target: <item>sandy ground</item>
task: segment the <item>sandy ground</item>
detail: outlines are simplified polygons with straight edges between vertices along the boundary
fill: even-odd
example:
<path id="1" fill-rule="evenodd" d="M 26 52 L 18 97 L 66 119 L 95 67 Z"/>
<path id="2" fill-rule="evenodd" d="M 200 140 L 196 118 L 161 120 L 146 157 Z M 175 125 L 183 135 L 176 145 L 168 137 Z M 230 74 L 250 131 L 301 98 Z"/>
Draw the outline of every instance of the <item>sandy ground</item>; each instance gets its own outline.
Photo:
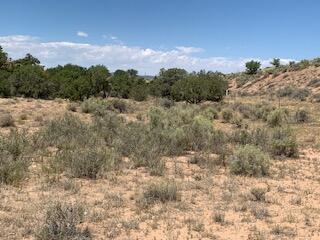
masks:
<path id="1" fill-rule="evenodd" d="M 34 159 L 29 176 L 19 187 L 0 185 L 0 239 L 34 239 L 34 235 L 43 219 L 46 207 L 55 200 L 81 204 L 86 208 L 85 220 L 80 227 L 88 226 L 93 235 L 93 239 L 230 239 L 300 239 L 313 240 L 320 239 L 320 179 L 319 175 L 320 163 L 320 152 L 317 147 L 317 136 L 313 136 L 319 131 L 318 118 L 311 123 L 295 128 L 302 133 L 299 139 L 301 146 L 299 159 L 275 159 L 270 176 L 266 178 L 254 178 L 233 176 L 224 167 L 216 167 L 212 169 L 203 169 L 187 162 L 193 154 L 172 158 L 166 158 L 166 177 L 152 177 L 145 168 L 131 169 L 124 168 L 118 171 L 109 173 L 105 178 L 96 180 L 78 179 L 68 179 L 63 176 L 56 177 L 46 176 L 41 169 L 41 159 Z M 0 99 L 0 112 L 10 112 L 16 120 L 16 127 L 33 132 L 38 130 L 46 121 L 66 111 L 67 102 L 60 100 L 51 101 L 18 99 Z M 182 200 L 175 202 L 159 203 L 147 209 L 141 209 L 136 205 L 136 200 L 147 184 L 164 179 L 174 180 L 178 185 Z M 265 200 L 256 201 L 250 193 L 251 189 L 259 187 L 266 190 Z M 296 106 L 296 103 L 286 102 L 287 107 Z M 77 112 L 84 120 L 90 117 Z M 319 108 L 309 103 L 303 103 L 315 109 Z M 26 120 L 21 120 L 22 113 L 27 115 Z M 255 101 L 252 99 L 241 99 L 245 102 Z M 5 133 L 10 130 L 4 127 L 1 132 Z M 137 109 L 142 110 L 144 106 L 137 106 Z M 133 115 L 127 117 L 132 120 Z M 312 116 L 316 118 L 318 113 Z M 311 137 L 315 138 L 308 142 Z"/>

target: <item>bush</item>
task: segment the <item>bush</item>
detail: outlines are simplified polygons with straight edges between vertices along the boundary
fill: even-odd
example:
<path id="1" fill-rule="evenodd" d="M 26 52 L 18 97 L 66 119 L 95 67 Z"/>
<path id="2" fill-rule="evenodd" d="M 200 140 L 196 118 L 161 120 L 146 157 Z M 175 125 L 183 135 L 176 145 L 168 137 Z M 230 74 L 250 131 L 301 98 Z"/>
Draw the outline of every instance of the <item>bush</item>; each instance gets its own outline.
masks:
<path id="1" fill-rule="evenodd" d="M 40 134 L 35 135 L 35 144 L 41 148 L 51 146 L 57 147 L 58 149 L 62 149 L 71 148 L 75 146 L 82 146 L 87 142 L 83 140 L 89 135 L 88 126 L 84 123 L 77 117 L 69 113 L 63 116 L 53 120 L 47 123 L 44 127 L 39 133 Z"/>
<path id="2" fill-rule="evenodd" d="M 69 103 L 67 106 L 67 110 L 71 111 L 72 112 L 76 112 L 77 110 L 77 108 L 78 104 L 74 103 Z"/>
<path id="3" fill-rule="evenodd" d="M 167 98 L 160 98 L 159 100 L 159 104 L 161 107 L 169 109 L 170 108 L 174 106 L 175 104 L 176 103 L 172 100 Z"/>
<path id="4" fill-rule="evenodd" d="M 277 109 L 271 112 L 270 113 L 267 118 L 267 124 L 271 127 L 276 127 L 281 126 L 288 122 L 288 117 L 286 111 L 282 109 Z"/>
<path id="5" fill-rule="evenodd" d="M 261 66 L 261 63 L 257 61 L 252 60 L 252 61 L 246 63 L 246 73 L 251 75 L 256 74 L 257 74 L 257 73 Z"/>
<path id="6" fill-rule="evenodd" d="M 222 75 L 223 74 L 208 72 L 209 73 L 202 72 L 197 73 L 199 74 L 190 75 L 174 83 L 171 90 L 171 94 L 172 98 L 176 101 L 185 101 L 189 103 L 197 104 L 201 102 L 206 100 L 211 101 L 221 101 L 224 97 L 227 87 L 227 82 Z"/>
<path id="7" fill-rule="evenodd" d="M 58 170 L 62 172 L 62 171 L 66 170 L 72 177 L 81 178 L 88 178 L 95 179 L 105 171 L 112 170 L 116 169 L 119 165 L 120 159 L 113 151 L 103 149 L 99 149 L 94 146 L 88 146 L 87 148 L 81 149 L 66 150 L 59 152 L 53 162 L 51 163 L 53 168 Z"/>
<path id="8" fill-rule="evenodd" d="M 295 122 L 298 123 L 304 123 L 309 121 L 309 115 L 308 111 L 307 111 L 304 109 L 300 109 L 296 111 L 294 117 Z"/>
<path id="9" fill-rule="evenodd" d="M 314 94 L 312 97 L 312 101 L 318 103 L 320 102 L 320 94 Z"/>
<path id="10" fill-rule="evenodd" d="M 0 116 L 0 127 L 10 127 L 15 126 L 13 118 L 11 114 L 7 113 Z"/>
<path id="11" fill-rule="evenodd" d="M 231 109 L 224 109 L 221 114 L 222 114 L 222 119 L 226 122 L 230 122 L 233 117 L 233 113 Z"/>
<path id="12" fill-rule="evenodd" d="M 234 115 L 231 121 L 231 123 L 236 125 L 237 128 L 241 128 L 247 125 L 246 124 L 245 122 L 244 122 L 242 117 L 238 114 L 237 114 L 235 115 Z"/>
<path id="13" fill-rule="evenodd" d="M 119 112 L 120 113 L 125 113 L 129 112 L 129 107 L 128 105 L 124 100 L 120 99 L 111 99 L 113 100 L 109 100 L 108 102 L 110 105 L 111 109 L 109 108 L 111 110 L 115 110 Z"/>
<path id="14" fill-rule="evenodd" d="M 25 156 L 27 148 L 29 144 L 28 138 L 27 138 L 25 133 L 20 133 L 13 131 L 7 136 L 0 136 L 0 183 L 9 184 L 17 184 L 22 181 L 25 177 L 28 170 L 29 164 L 29 159 Z"/>
<path id="15" fill-rule="evenodd" d="M 277 93 L 278 97 L 289 97 L 295 99 L 301 100 L 302 101 L 306 100 L 306 99 L 310 94 L 309 90 L 305 89 L 301 89 L 290 86 L 288 86 L 281 89 L 279 89 Z"/>
<path id="16" fill-rule="evenodd" d="M 106 113 L 109 107 L 106 101 L 98 98 L 90 98 L 83 101 L 80 107 L 82 112 L 85 113 L 91 113 L 95 115 L 102 116 Z"/>
<path id="17" fill-rule="evenodd" d="M 263 176 L 268 175 L 270 163 L 270 160 L 268 156 L 259 149 L 257 147 L 250 145 L 246 145 L 238 148 L 235 152 L 231 158 L 230 165 L 230 169 L 231 173 L 238 175 L 242 175 L 259 177 Z"/>
<path id="18" fill-rule="evenodd" d="M 147 186 L 147 187 L 137 201 L 138 206 L 143 207 L 147 207 L 157 202 L 166 203 L 164 202 L 173 201 L 179 201 L 180 199 L 180 195 L 178 189 L 178 187 L 176 183 L 172 181 L 166 181 L 158 183 L 153 183 Z"/>
<path id="19" fill-rule="evenodd" d="M 213 133 L 213 127 L 211 122 L 207 119 L 202 116 L 196 116 L 193 120 L 190 126 L 186 126 L 185 129 L 188 141 L 192 150 L 196 151 L 203 150 L 209 147 L 210 142 L 209 141 Z"/>
<path id="20" fill-rule="evenodd" d="M 28 160 L 20 156 L 20 157 L 15 158 L 11 155 L 2 153 L 0 153 L 0 183 L 3 184 L 17 184 L 22 181 L 25 177 L 28 169 L 29 164 Z"/>
<path id="21" fill-rule="evenodd" d="M 44 222 L 40 229 L 37 235 L 37 239 L 46 240 L 51 240 L 55 239 L 60 240 L 66 239 L 79 240 L 87 240 L 92 239 L 91 234 L 88 228 L 81 230 L 78 227 L 79 224 L 82 223 L 84 216 L 84 210 L 82 206 L 68 204 L 64 204 L 57 202 L 50 206 L 47 210 Z"/>
<path id="22" fill-rule="evenodd" d="M 211 107 L 207 107 L 204 111 L 201 112 L 201 116 L 202 115 L 208 119 L 211 120 L 218 119 L 219 117 L 218 111 L 215 109 Z"/>
<path id="23" fill-rule="evenodd" d="M 146 140 L 145 145 L 144 145 L 134 150 L 130 157 L 133 162 L 135 168 L 136 167 L 147 167 L 150 172 L 151 175 L 160 176 L 164 174 L 165 169 L 165 165 L 163 161 L 161 160 L 161 156 L 162 152 L 160 146 L 158 146 L 152 142 L 147 142 Z"/>
<path id="24" fill-rule="evenodd" d="M 145 101 L 147 99 L 148 95 L 148 86 L 145 84 L 136 84 L 138 85 L 134 85 L 131 90 L 129 96 L 136 101 Z"/>
<path id="25" fill-rule="evenodd" d="M 253 187 L 255 188 L 251 188 L 250 191 L 251 196 L 250 196 L 252 201 L 260 201 L 264 202 L 266 196 L 265 196 L 268 191 L 268 189 L 267 188 L 257 187 Z"/>
<path id="26" fill-rule="evenodd" d="M 293 132 L 288 128 L 275 128 L 272 133 L 271 147 L 271 151 L 273 155 L 279 156 L 294 157 L 298 157 L 298 146 L 295 135 L 293 135 Z"/>

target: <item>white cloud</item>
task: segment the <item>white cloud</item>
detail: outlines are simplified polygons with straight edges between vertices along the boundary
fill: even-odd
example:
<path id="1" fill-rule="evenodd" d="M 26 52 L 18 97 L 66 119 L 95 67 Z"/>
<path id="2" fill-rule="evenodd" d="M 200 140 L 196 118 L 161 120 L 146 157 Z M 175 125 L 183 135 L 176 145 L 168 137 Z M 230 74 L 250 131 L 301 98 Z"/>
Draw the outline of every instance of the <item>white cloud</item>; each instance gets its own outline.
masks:
<path id="1" fill-rule="evenodd" d="M 87 33 L 82 31 L 78 31 L 77 34 L 78 36 L 83 37 L 88 37 L 88 34 Z"/>
<path id="2" fill-rule="evenodd" d="M 177 47 L 176 48 L 176 49 L 186 54 L 197 53 L 205 51 L 201 48 L 191 47 L 179 46 Z"/>
<path id="3" fill-rule="evenodd" d="M 62 41 L 56 42 L 43 42 L 38 38 L 30 36 L 18 35 L 12 36 L 0 36 L 0 44 L 9 55 L 14 59 L 22 57 L 28 52 L 40 59 L 43 64 L 48 67 L 70 63 L 86 66 L 98 64 L 104 64 L 112 71 L 120 68 L 123 69 L 133 68 L 138 70 L 142 74 L 157 74 L 162 67 L 167 68 L 176 67 L 183 68 L 189 71 L 197 71 L 203 69 L 215 71 L 230 72 L 239 71 L 244 69 L 245 62 L 252 59 L 247 58 L 201 57 L 192 55 L 204 50 L 192 47 L 177 47 L 171 50 L 159 50 L 148 48 L 129 46 L 117 43 L 112 44 L 98 45 L 83 43 L 66 42 Z M 271 59 L 255 59 L 262 62 L 263 67 L 269 65 Z M 282 59 L 282 62 L 289 62 L 289 59 Z"/>

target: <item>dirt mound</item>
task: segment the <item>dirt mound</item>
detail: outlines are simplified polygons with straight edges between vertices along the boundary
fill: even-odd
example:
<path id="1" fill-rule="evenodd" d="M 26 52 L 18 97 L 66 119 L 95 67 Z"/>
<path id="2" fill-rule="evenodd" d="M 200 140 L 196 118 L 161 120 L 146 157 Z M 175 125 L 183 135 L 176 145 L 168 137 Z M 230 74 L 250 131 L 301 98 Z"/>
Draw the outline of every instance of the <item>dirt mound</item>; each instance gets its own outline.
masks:
<path id="1" fill-rule="evenodd" d="M 251 77 L 244 74 L 237 74 L 231 77 L 230 78 L 230 92 L 245 92 L 251 94 L 271 93 L 289 86 L 291 87 L 310 90 L 311 95 L 320 93 L 320 66 L 311 66 L 304 69 L 291 71 L 287 69 L 281 71 L 277 71 L 271 72 L 271 69 L 265 70 L 261 73 L 256 76 Z"/>

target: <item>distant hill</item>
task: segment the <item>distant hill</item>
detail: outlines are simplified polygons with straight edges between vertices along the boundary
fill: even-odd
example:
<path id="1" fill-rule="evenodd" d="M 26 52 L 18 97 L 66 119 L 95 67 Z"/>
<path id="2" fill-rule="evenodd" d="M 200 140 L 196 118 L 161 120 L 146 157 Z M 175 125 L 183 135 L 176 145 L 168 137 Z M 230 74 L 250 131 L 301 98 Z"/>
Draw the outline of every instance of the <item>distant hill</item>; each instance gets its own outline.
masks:
<path id="1" fill-rule="evenodd" d="M 266 68 L 262 70 L 262 71 L 255 75 L 247 75 L 246 73 L 242 73 L 230 74 L 227 76 L 229 81 L 229 88 L 230 92 L 234 92 L 250 94 L 262 94 L 275 93 L 286 88 L 299 89 L 308 91 L 310 96 L 320 94 L 320 59 L 309 60 L 311 61 L 304 60 L 298 63 L 293 64 L 279 67 L 280 68 Z"/>

